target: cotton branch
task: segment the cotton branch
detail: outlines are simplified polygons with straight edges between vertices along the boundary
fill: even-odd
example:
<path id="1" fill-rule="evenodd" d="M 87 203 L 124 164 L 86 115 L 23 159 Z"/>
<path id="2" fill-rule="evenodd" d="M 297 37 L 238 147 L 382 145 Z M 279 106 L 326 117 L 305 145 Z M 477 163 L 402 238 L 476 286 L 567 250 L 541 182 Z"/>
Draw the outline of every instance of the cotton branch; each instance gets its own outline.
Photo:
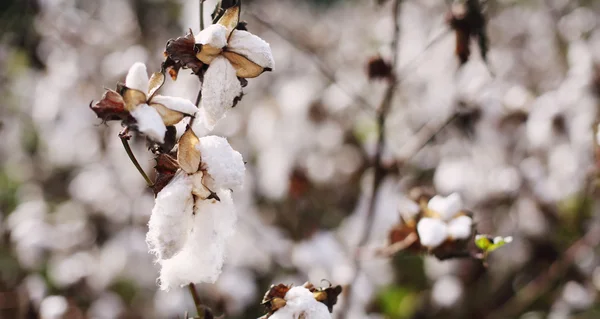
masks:
<path id="1" fill-rule="evenodd" d="M 371 196 L 369 204 L 364 228 L 358 243 L 358 249 L 354 256 L 354 276 L 347 289 L 347 300 L 338 318 L 343 319 L 347 317 L 352 301 L 352 290 L 356 283 L 360 272 L 360 265 L 358 253 L 361 247 L 364 246 L 370 237 L 374 220 L 377 193 L 386 174 L 386 170 L 382 165 L 381 160 L 385 145 L 385 127 L 386 119 L 392 104 L 393 98 L 398 82 L 396 76 L 392 73 L 377 115 L 378 129 L 378 139 L 376 151 L 373 161 L 374 173 Z M 395 0 L 393 4 L 394 28 L 394 32 L 392 42 L 392 59 L 391 66 L 392 72 L 396 69 L 399 46 L 400 28 L 400 12 L 401 0 Z"/>

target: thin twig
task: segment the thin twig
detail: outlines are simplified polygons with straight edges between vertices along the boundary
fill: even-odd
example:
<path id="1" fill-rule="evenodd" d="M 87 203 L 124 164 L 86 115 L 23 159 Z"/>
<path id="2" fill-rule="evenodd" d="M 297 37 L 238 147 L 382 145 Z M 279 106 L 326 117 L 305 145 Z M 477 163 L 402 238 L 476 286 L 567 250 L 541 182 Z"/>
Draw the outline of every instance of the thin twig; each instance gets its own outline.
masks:
<path id="1" fill-rule="evenodd" d="M 205 0 L 199 0 L 199 14 L 200 26 L 200 30 L 201 32 L 204 28 L 204 4 Z"/>
<path id="2" fill-rule="evenodd" d="M 358 248 L 364 246 L 370 237 L 375 215 L 375 209 L 377 198 L 377 194 L 386 173 L 385 169 L 382 165 L 381 160 L 385 145 L 385 122 L 391 106 L 395 90 L 398 83 L 398 79 L 392 75 L 385 93 L 384 97 L 378 110 L 378 132 L 379 134 L 375 156 L 373 161 L 374 173 L 371 195 L 370 199 L 364 228 L 358 243 Z M 392 70 L 395 70 L 399 46 L 400 28 L 400 14 L 401 0 L 395 0 L 393 5 L 394 25 L 394 31 L 392 43 L 393 58 L 392 59 Z M 357 249 L 357 253 L 353 256 L 355 270 L 353 278 L 347 288 L 347 296 L 348 300 L 344 303 L 344 307 L 340 313 L 339 318 L 343 319 L 347 317 L 349 309 L 352 303 L 352 291 L 357 281 L 360 271 L 360 263 Z"/>
<path id="3" fill-rule="evenodd" d="M 354 93 L 356 90 L 350 88 L 338 81 L 334 73 L 313 50 L 297 39 L 293 36 L 291 31 L 287 30 L 284 26 L 278 25 L 276 26 L 261 17 L 267 15 L 255 14 L 251 12 L 246 13 L 250 15 L 257 21 L 271 30 L 281 38 L 289 43 L 298 50 L 309 56 L 321 74 L 331 83 L 336 83 L 343 92 L 354 100 L 357 100 L 367 111 L 372 111 L 376 108 L 361 95 Z"/>
<path id="4" fill-rule="evenodd" d="M 132 151 L 128 141 L 130 137 L 128 134 L 128 130 L 126 127 L 122 132 L 118 133 L 127 154 L 130 159 L 139 172 L 145 180 L 148 186 L 149 187 L 153 187 L 154 185 L 137 160 L 135 156 Z"/>
<path id="5" fill-rule="evenodd" d="M 194 283 L 189 283 L 188 287 L 196 308 L 198 316 L 204 317 L 204 312 L 202 307 L 202 303 L 197 292 L 196 288 Z"/>

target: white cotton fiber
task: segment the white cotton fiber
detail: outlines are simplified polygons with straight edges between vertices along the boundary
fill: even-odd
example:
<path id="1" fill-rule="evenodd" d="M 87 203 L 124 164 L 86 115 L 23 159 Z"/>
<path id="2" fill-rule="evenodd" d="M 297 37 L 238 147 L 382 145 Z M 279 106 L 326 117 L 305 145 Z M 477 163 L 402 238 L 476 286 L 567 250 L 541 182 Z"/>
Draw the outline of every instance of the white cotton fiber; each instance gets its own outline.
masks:
<path id="1" fill-rule="evenodd" d="M 419 237 L 421 245 L 427 247 L 434 248 L 438 246 L 443 243 L 446 239 L 448 235 L 447 226 L 445 222 L 439 219 L 429 218 L 422 218 L 417 225 L 417 230 Z"/>
<path id="2" fill-rule="evenodd" d="M 151 107 L 146 104 L 140 104 L 131 111 L 130 113 L 135 119 L 137 123 L 138 131 L 155 141 L 162 143 L 164 143 L 164 138 L 166 131 L 166 127 L 159 113 L 155 109 Z"/>
<path id="3" fill-rule="evenodd" d="M 206 136 L 201 138 L 196 147 L 201 152 L 201 169 L 206 171 L 214 181 L 214 187 L 235 190 L 241 188 L 243 184 L 245 172 L 245 166 L 241 154 L 233 149 L 225 138 L 217 136 Z"/>
<path id="4" fill-rule="evenodd" d="M 146 236 L 146 240 L 150 251 L 157 256 L 159 260 L 170 258 L 182 248 L 187 238 L 187 234 L 192 227 L 193 217 L 193 210 L 192 183 L 189 177 L 183 172 L 179 171 L 173 179 L 157 195 L 151 217 L 148 224 L 149 230 Z"/>
<path id="5" fill-rule="evenodd" d="M 190 115 L 194 115 L 199 109 L 189 100 L 184 98 L 158 95 L 157 95 L 152 98 L 151 103 L 156 103 L 161 104 L 167 108 L 178 112 Z"/>
<path id="6" fill-rule="evenodd" d="M 456 239 L 466 239 L 471 236 L 472 228 L 473 223 L 471 217 L 462 215 L 464 216 L 459 216 L 455 218 L 448 222 L 448 233 L 451 238 Z"/>
<path id="7" fill-rule="evenodd" d="M 127 88 L 138 90 L 147 95 L 149 88 L 149 79 L 147 73 L 146 65 L 140 62 L 137 62 L 131 66 L 127 74 L 125 84 Z"/>
<path id="8" fill-rule="evenodd" d="M 228 44 L 227 50 L 241 55 L 264 68 L 274 69 L 274 61 L 270 45 L 265 41 L 259 37 L 249 32 L 241 30 L 234 30 Z"/>
<path id="9" fill-rule="evenodd" d="M 236 75 L 236 70 L 228 60 L 221 55 L 215 58 L 211 63 L 205 74 L 202 86 L 202 95 L 201 106 L 205 109 L 206 119 L 205 125 L 208 129 L 212 130 L 218 121 L 224 117 L 226 112 L 233 106 L 235 98 L 241 96 L 242 92 L 242 87 Z"/>
<path id="10" fill-rule="evenodd" d="M 454 217 L 457 213 L 461 211 L 463 205 L 462 200 L 459 194 L 454 193 L 446 197 L 437 195 L 430 199 L 428 203 L 428 208 L 433 211 L 439 214 L 442 219 L 447 221 Z"/>
<path id="11" fill-rule="evenodd" d="M 286 305 L 282 308 L 276 311 L 269 319 L 297 319 L 301 318 L 308 319 L 331 319 L 331 316 L 326 305 L 317 301 L 309 290 L 301 286 L 297 286 L 290 289 L 285 295 Z"/>
<path id="12" fill-rule="evenodd" d="M 214 24 L 207 27 L 196 35 L 195 36 L 196 43 L 204 45 L 209 45 L 215 48 L 222 48 L 227 45 L 227 31 L 225 27 L 219 24 Z"/>
<path id="13" fill-rule="evenodd" d="M 234 232 L 237 217 L 230 190 L 217 190 L 220 201 L 212 199 L 203 200 L 197 198 L 194 212 L 193 227 L 187 234 L 187 239 L 181 251 L 170 259 L 159 261 L 162 267 L 159 278 L 161 289 L 166 290 L 174 287 L 186 285 L 191 282 L 196 283 L 203 282 L 214 283 L 217 279 L 221 272 L 225 257 L 225 248 L 227 241 Z"/>

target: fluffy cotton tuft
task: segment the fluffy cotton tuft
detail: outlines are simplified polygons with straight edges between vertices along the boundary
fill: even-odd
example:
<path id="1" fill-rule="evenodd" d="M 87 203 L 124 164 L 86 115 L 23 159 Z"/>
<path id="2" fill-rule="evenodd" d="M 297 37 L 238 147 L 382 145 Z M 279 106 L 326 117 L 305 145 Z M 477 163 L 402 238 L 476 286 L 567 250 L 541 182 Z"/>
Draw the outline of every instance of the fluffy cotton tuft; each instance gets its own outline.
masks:
<path id="1" fill-rule="evenodd" d="M 190 100 L 179 97 L 164 96 L 160 95 L 157 95 L 152 98 L 151 102 L 161 104 L 170 109 L 178 112 L 190 115 L 194 115 L 198 110 L 198 109 Z"/>
<path id="2" fill-rule="evenodd" d="M 149 90 L 149 79 L 147 73 L 146 65 L 140 62 L 135 62 L 130 68 L 127 74 L 125 84 L 127 88 L 138 90 L 147 95 Z"/>
<path id="3" fill-rule="evenodd" d="M 160 143 L 164 143 L 164 138 L 166 131 L 166 127 L 159 113 L 153 108 L 146 104 L 140 104 L 132 110 L 131 109 L 130 113 L 135 119 L 137 123 L 138 130 L 145 135 L 151 139 Z"/>
<path id="4" fill-rule="evenodd" d="M 429 218 L 422 218 L 417 225 L 417 230 L 419 237 L 421 245 L 427 247 L 434 248 L 440 245 L 447 239 L 448 235 L 448 231 L 447 226 L 445 222 L 439 219 Z"/>
<path id="5" fill-rule="evenodd" d="M 195 36 L 196 42 L 203 45 L 209 45 L 215 48 L 222 48 L 227 45 L 227 41 L 226 34 L 227 36 L 227 31 L 225 27 L 219 24 L 214 24 L 209 26 L 203 30 Z"/>
<path id="6" fill-rule="evenodd" d="M 230 190 L 217 190 L 220 201 L 212 199 L 208 200 L 197 199 L 193 217 L 193 226 L 187 233 L 187 238 L 181 250 L 171 258 L 159 261 L 162 267 L 159 278 L 161 289 L 167 290 L 173 287 L 202 282 L 214 283 L 221 272 L 225 256 L 225 248 L 228 238 L 233 234 L 237 217 Z"/>
<path id="7" fill-rule="evenodd" d="M 233 107 L 234 100 L 242 94 L 242 88 L 236 74 L 236 70 L 226 58 L 221 55 L 213 60 L 205 74 L 202 86 L 202 98 L 201 105 L 205 111 L 206 119 L 205 124 L 208 129 L 212 130 L 218 121 L 223 118 L 228 110 Z"/>
<path id="8" fill-rule="evenodd" d="M 297 286 L 290 289 L 286 294 L 284 298 L 286 301 L 286 305 L 282 308 L 276 311 L 270 318 L 273 319 L 296 319 L 300 318 L 309 319 L 331 319 L 331 316 L 326 305 L 317 301 L 309 290 L 301 286 Z"/>
<path id="9" fill-rule="evenodd" d="M 243 56 L 262 67 L 273 69 L 274 67 L 274 61 L 270 45 L 265 41 L 259 37 L 249 32 L 241 30 L 234 30 L 229 40 L 227 50 L 231 51 Z"/>
<path id="10" fill-rule="evenodd" d="M 464 216 L 459 216 L 455 218 L 448 222 L 448 234 L 451 238 L 456 239 L 466 239 L 471 236 L 472 228 L 473 221 L 472 221 L 471 217 L 462 215 Z"/>
<path id="11" fill-rule="evenodd" d="M 447 221 L 453 218 L 457 213 L 461 211 L 463 205 L 462 200 L 459 194 L 454 193 L 446 197 L 437 195 L 430 199 L 428 203 L 428 208 L 433 211 L 439 214 L 442 219 Z"/>
<path id="12" fill-rule="evenodd" d="M 206 136 L 201 138 L 196 147 L 201 152 L 201 168 L 207 172 L 214 181 L 214 187 L 228 189 L 238 189 L 242 187 L 245 173 L 245 166 L 241 154 L 233 149 L 225 138 L 217 136 Z"/>
<path id="13" fill-rule="evenodd" d="M 157 195 L 151 217 L 148 224 L 149 228 L 146 239 L 150 251 L 157 256 L 159 260 L 170 258 L 182 248 L 187 238 L 187 234 L 190 230 L 192 226 L 193 210 L 192 181 L 184 172 L 180 171 Z"/>

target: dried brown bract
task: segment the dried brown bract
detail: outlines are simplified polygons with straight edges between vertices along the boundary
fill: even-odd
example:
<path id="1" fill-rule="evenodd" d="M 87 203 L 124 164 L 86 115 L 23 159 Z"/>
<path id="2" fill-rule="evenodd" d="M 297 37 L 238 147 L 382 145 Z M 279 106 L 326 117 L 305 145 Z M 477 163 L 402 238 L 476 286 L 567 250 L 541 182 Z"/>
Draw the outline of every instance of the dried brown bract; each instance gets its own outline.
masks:
<path id="1" fill-rule="evenodd" d="M 131 116 L 129 112 L 125 108 L 125 102 L 120 94 L 115 91 L 108 89 L 107 88 L 102 97 L 99 101 L 92 105 L 93 101 L 90 103 L 90 107 L 98 117 L 104 122 L 116 120 L 132 122 L 136 122 Z"/>
<path id="2" fill-rule="evenodd" d="M 389 62 L 385 60 L 380 56 L 376 56 L 370 58 L 367 64 L 367 71 L 369 79 L 373 80 L 376 79 L 390 79 L 392 76 L 392 68 Z"/>
<path id="3" fill-rule="evenodd" d="M 286 294 L 292 287 L 282 284 L 272 285 L 271 286 L 264 296 L 261 304 L 265 306 L 267 310 L 267 314 L 263 318 L 267 318 L 279 309 L 285 306 L 286 302 L 284 298 Z"/>
<path id="4" fill-rule="evenodd" d="M 180 69 L 191 69 L 194 74 L 199 75 L 204 64 L 195 57 L 199 50 L 195 42 L 195 38 L 191 29 L 189 29 L 188 33 L 184 36 L 169 40 L 166 45 L 165 52 L 166 58 L 163 64 L 163 69 L 170 74 L 170 75 L 174 81 L 177 77 Z"/>
<path id="5" fill-rule="evenodd" d="M 165 187 L 174 176 L 179 166 L 175 158 L 167 154 L 160 154 L 155 158 L 156 162 L 155 169 L 157 174 L 156 179 L 152 188 L 155 196 Z"/>
<path id="6" fill-rule="evenodd" d="M 451 10 L 447 15 L 447 22 L 455 32 L 456 38 L 456 47 L 455 52 L 460 61 L 461 65 L 467 62 L 470 56 L 470 39 L 476 39 L 478 44 L 483 60 L 487 62 L 488 40 L 486 32 L 486 20 L 481 6 L 478 0 L 467 0 L 466 3 L 457 3 L 453 5 Z"/>
<path id="7" fill-rule="evenodd" d="M 330 282 L 329 287 L 323 288 L 324 287 L 316 288 L 312 283 L 308 282 L 303 286 L 312 292 L 316 300 L 324 304 L 328 307 L 329 312 L 333 312 L 333 307 L 337 302 L 338 297 L 342 292 L 343 288 L 339 285 L 333 287 Z"/>

